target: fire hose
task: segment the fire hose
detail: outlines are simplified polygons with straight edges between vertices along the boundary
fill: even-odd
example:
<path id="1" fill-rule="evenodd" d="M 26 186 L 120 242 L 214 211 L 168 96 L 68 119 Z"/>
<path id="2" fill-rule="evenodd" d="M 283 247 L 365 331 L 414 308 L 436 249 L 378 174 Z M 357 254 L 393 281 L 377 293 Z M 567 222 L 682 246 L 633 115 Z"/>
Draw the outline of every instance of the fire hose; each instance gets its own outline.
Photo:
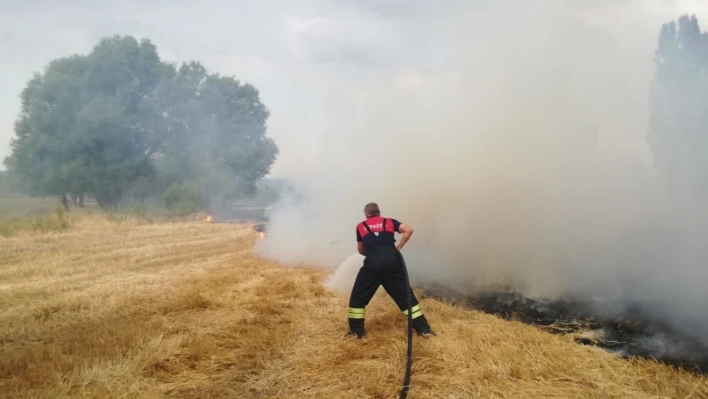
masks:
<path id="1" fill-rule="evenodd" d="M 413 321 L 412 312 L 412 303 L 411 290 L 407 268 L 403 256 L 399 251 L 401 262 L 405 275 L 405 281 L 407 289 L 406 293 L 408 309 L 407 315 L 408 325 L 407 330 L 408 334 L 407 341 L 407 360 L 402 389 L 399 398 L 402 399 L 406 399 L 410 385 L 412 362 L 412 350 L 413 328 L 412 319 Z"/>
<path id="2" fill-rule="evenodd" d="M 412 300 L 410 282 L 406 264 L 402 253 L 398 251 L 401 263 L 404 270 L 406 288 L 408 288 L 406 292 L 407 306 L 407 323 L 408 321 L 407 330 L 407 359 L 406 366 L 402 388 L 400 394 L 399 399 L 406 399 L 409 391 L 412 368 L 412 347 L 413 333 Z M 341 241 L 334 241 L 329 244 L 336 244 L 341 243 Z"/>

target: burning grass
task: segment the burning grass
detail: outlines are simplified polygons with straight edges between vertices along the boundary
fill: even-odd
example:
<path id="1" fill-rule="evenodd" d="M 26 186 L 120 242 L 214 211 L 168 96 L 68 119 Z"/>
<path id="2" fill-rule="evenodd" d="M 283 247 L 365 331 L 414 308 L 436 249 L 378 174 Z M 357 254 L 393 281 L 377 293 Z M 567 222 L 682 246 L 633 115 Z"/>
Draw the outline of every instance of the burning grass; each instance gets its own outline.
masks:
<path id="1" fill-rule="evenodd" d="M 0 239 L 0 397 L 15 398 L 101 397 L 260 398 L 394 398 L 400 388 L 405 360 L 405 320 L 382 292 L 370 305 L 367 340 L 360 341 L 345 339 L 346 298 L 323 289 L 324 272 L 305 268 L 290 269 L 252 256 L 249 251 L 258 235 L 251 226 L 199 222 L 150 224 L 136 220 L 117 223 L 91 217 L 78 222 L 65 232 Z M 649 398 L 708 398 L 708 380 L 647 360 L 624 360 L 596 348 L 576 344 L 570 336 L 553 335 L 519 322 L 513 322 L 427 298 L 422 304 L 439 338 L 415 341 L 411 398 L 583 398 L 606 397 Z"/>

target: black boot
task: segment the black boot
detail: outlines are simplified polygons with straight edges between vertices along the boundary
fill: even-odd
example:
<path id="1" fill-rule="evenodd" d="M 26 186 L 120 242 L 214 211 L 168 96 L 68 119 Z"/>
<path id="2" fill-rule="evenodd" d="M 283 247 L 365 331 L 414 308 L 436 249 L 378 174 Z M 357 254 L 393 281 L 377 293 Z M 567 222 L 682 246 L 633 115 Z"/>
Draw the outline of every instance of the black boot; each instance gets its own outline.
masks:
<path id="1" fill-rule="evenodd" d="M 432 330 L 427 320 L 423 314 L 413 320 L 413 327 L 416 332 L 419 336 L 425 336 L 423 337 L 432 336 L 437 336 Z"/>
<path id="2" fill-rule="evenodd" d="M 364 323 L 364 319 L 355 319 L 349 318 L 349 331 L 346 336 L 355 336 L 359 339 L 363 338 L 365 334 Z"/>

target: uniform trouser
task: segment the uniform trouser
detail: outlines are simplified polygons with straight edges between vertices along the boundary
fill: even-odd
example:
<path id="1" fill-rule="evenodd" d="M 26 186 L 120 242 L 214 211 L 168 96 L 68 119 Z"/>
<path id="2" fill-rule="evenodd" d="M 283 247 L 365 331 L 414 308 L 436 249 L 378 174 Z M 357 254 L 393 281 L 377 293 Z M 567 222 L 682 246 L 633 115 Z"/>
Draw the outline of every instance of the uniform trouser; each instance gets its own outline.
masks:
<path id="1" fill-rule="evenodd" d="M 431 330 L 418 301 L 410 286 L 406 282 L 405 268 L 397 256 L 392 257 L 387 253 L 377 259 L 371 259 L 369 254 L 357 276 L 350 296 L 348 316 L 350 332 L 360 336 L 364 336 L 365 309 L 381 284 L 389 295 L 390 295 L 404 315 L 408 317 L 407 291 L 410 291 L 413 326 L 417 333 L 421 334 L 430 332 Z"/>

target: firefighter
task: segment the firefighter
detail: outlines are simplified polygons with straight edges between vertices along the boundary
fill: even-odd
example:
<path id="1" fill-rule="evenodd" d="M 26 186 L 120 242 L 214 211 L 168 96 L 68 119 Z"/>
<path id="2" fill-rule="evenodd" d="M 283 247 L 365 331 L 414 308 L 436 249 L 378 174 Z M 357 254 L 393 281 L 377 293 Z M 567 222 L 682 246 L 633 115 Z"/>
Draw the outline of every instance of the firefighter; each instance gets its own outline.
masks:
<path id="1" fill-rule="evenodd" d="M 365 315 L 365 308 L 381 284 L 407 318 L 408 308 L 406 290 L 410 290 L 413 327 L 418 335 L 426 337 L 436 335 L 431 329 L 411 288 L 406 282 L 406 271 L 401 259 L 400 251 L 409 239 L 413 232 L 413 228 L 394 219 L 381 217 L 379 208 L 376 203 L 368 203 L 364 209 L 366 220 L 357 225 L 356 232 L 359 253 L 365 256 L 364 262 L 357 276 L 351 293 L 348 312 L 349 331 L 347 335 L 362 338 L 365 333 L 364 325 Z M 395 235 L 396 231 L 402 235 L 400 243 L 396 245 Z"/>

